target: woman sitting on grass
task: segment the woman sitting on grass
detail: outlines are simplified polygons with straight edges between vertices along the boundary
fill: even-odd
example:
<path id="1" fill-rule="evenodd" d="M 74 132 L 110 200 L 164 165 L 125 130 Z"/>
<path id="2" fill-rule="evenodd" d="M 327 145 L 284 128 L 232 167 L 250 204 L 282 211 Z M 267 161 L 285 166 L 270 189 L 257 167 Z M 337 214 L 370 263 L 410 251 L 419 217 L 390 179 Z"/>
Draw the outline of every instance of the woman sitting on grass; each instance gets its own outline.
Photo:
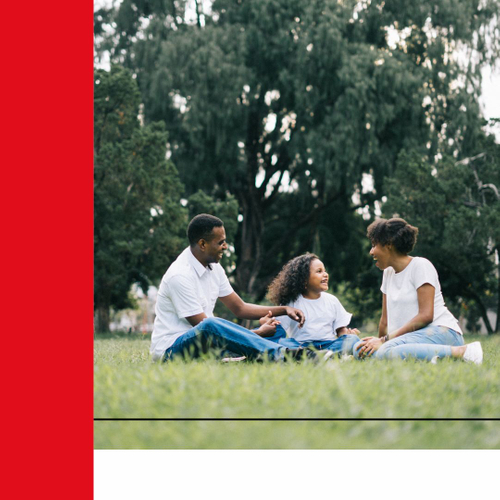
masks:
<path id="1" fill-rule="evenodd" d="M 328 275 L 323 264 L 315 254 L 307 253 L 289 261 L 274 280 L 269 287 L 268 298 L 277 305 L 285 305 L 300 308 L 304 313 L 306 320 L 302 328 L 290 321 L 287 316 L 280 316 L 275 320 L 270 316 L 262 319 L 261 323 L 267 319 L 271 324 L 276 324 L 276 334 L 269 339 L 291 348 L 302 347 L 312 347 L 318 350 L 329 350 L 328 356 L 335 354 L 352 354 L 353 345 L 360 340 L 355 333 L 359 333 L 357 329 L 352 330 L 348 328 L 352 315 L 347 312 L 336 297 L 327 292 L 328 288 Z M 285 338 L 287 332 L 290 338 Z"/>
<path id="2" fill-rule="evenodd" d="M 413 358 L 435 362 L 440 358 L 453 357 L 480 364 L 483 358 L 482 348 L 478 341 L 464 346 L 463 334 L 457 321 L 445 305 L 437 272 L 431 262 L 424 258 L 408 256 L 416 244 L 418 229 L 400 218 L 375 220 L 368 228 L 367 235 L 373 245 L 369 253 L 374 257 L 376 267 L 384 271 L 381 289 L 383 296 L 382 314 L 379 326 L 379 337 L 366 337 L 356 345 L 353 353 L 356 358 L 371 356 L 381 359 L 398 358 Z"/>

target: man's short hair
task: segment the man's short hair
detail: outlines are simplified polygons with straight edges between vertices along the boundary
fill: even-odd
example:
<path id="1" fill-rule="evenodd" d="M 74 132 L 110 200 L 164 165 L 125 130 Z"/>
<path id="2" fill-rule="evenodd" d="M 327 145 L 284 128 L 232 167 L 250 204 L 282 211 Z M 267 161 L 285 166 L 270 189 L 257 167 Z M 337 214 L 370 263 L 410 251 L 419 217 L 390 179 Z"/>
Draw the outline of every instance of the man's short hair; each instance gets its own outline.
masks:
<path id="1" fill-rule="evenodd" d="M 208 214 L 199 214 L 192 219 L 189 224 L 187 230 L 187 235 L 190 245 L 193 246 L 201 239 L 210 240 L 211 234 L 214 227 L 223 227 L 223 221 L 215 216 Z"/>

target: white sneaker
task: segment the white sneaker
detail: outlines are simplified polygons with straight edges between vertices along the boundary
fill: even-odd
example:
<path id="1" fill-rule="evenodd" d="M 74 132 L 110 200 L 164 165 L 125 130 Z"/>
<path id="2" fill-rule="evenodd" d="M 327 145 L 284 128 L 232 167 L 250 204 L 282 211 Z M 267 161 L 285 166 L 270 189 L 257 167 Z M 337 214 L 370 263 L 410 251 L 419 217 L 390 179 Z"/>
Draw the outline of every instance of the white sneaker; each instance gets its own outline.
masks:
<path id="1" fill-rule="evenodd" d="M 222 358 L 221 361 L 222 363 L 226 363 L 239 362 L 244 361 L 246 358 L 246 356 L 242 356 L 238 357 L 230 357 Z"/>
<path id="2" fill-rule="evenodd" d="M 321 361 L 325 363 L 326 362 L 330 359 L 335 358 L 336 353 L 334 351 L 328 350 L 322 350 L 324 351 L 319 351 L 318 353 L 321 357 Z"/>
<path id="3" fill-rule="evenodd" d="M 353 355 L 346 354 L 342 354 L 341 357 L 341 362 L 349 362 L 355 359 Z"/>
<path id="4" fill-rule="evenodd" d="M 437 356 L 437 355 L 433 357 L 430 362 L 432 364 L 438 364 L 438 360 L 440 359 L 439 356 Z"/>
<path id="5" fill-rule="evenodd" d="M 467 345 L 463 358 L 464 361 L 477 364 L 481 364 L 483 360 L 483 353 L 482 348 L 480 342 L 474 342 Z"/>

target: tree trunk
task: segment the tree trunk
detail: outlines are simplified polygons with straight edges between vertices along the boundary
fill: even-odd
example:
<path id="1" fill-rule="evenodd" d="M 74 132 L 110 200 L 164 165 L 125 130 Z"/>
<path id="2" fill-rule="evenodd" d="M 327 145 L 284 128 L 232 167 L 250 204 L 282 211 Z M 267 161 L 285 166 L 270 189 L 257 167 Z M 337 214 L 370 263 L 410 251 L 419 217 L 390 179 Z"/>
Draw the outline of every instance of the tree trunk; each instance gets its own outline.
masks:
<path id="1" fill-rule="evenodd" d="M 200 8 L 199 1 L 197 0 L 195 0 L 195 8 L 197 19 L 197 24 L 198 28 L 201 28 L 201 21 Z"/>
<path id="2" fill-rule="evenodd" d="M 473 299 L 476 303 L 480 310 L 481 317 L 485 324 L 487 331 L 488 335 L 492 334 L 494 333 L 489 319 L 487 315 L 487 310 L 478 293 L 477 293 L 472 289 L 468 289 L 466 296 Z M 448 268 L 452 274 L 456 276 L 463 282 L 467 283 L 456 269 L 451 268 L 447 263 L 443 263 L 443 267 Z"/>
<path id="3" fill-rule="evenodd" d="M 495 329 L 495 333 L 499 333 L 500 331 L 500 260 L 497 266 L 497 309 L 496 313 L 497 313 Z M 496 257 L 498 260 L 500 256 L 500 252 L 498 247 L 497 246 L 496 253 Z"/>
<path id="4" fill-rule="evenodd" d="M 95 326 L 95 331 L 99 333 L 105 333 L 109 332 L 109 321 L 110 317 L 109 313 L 110 307 L 101 305 L 97 307 L 97 322 Z"/>
<path id="5" fill-rule="evenodd" d="M 487 331 L 488 335 L 490 335 L 494 333 L 489 319 L 487 315 L 487 310 L 480 298 L 475 292 L 471 292 L 473 293 L 471 294 L 479 308 L 481 316 L 485 324 Z"/>
<path id="6" fill-rule="evenodd" d="M 255 198 L 249 192 L 240 199 L 240 201 L 243 213 L 243 217 L 240 244 L 239 260 L 236 272 L 236 286 L 243 292 L 253 297 L 257 289 L 257 280 L 262 264 L 262 238 L 264 227 L 261 213 L 262 209 Z"/>
<path id="7" fill-rule="evenodd" d="M 247 163 L 243 186 L 237 194 L 243 213 L 243 217 L 238 266 L 236 272 L 236 284 L 239 289 L 249 295 L 251 299 L 255 299 L 257 284 L 257 280 L 262 264 L 263 253 L 262 248 L 262 238 L 264 230 L 263 215 L 263 205 L 264 193 L 259 191 L 254 184 L 259 168 L 258 160 L 262 147 L 259 141 L 262 131 L 262 122 L 264 102 L 264 91 L 260 88 L 260 95 L 252 104 L 248 117 L 247 137 L 245 143 L 247 154 Z"/>

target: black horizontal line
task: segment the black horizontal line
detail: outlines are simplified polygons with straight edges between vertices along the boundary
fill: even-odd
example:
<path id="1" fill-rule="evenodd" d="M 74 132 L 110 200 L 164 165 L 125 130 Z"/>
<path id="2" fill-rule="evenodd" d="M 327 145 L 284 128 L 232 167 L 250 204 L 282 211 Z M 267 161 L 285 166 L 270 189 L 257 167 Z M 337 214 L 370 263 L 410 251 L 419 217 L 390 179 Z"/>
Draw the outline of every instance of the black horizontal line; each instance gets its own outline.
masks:
<path id="1" fill-rule="evenodd" d="M 94 418 L 94 421 L 500 421 L 500 418 Z"/>

